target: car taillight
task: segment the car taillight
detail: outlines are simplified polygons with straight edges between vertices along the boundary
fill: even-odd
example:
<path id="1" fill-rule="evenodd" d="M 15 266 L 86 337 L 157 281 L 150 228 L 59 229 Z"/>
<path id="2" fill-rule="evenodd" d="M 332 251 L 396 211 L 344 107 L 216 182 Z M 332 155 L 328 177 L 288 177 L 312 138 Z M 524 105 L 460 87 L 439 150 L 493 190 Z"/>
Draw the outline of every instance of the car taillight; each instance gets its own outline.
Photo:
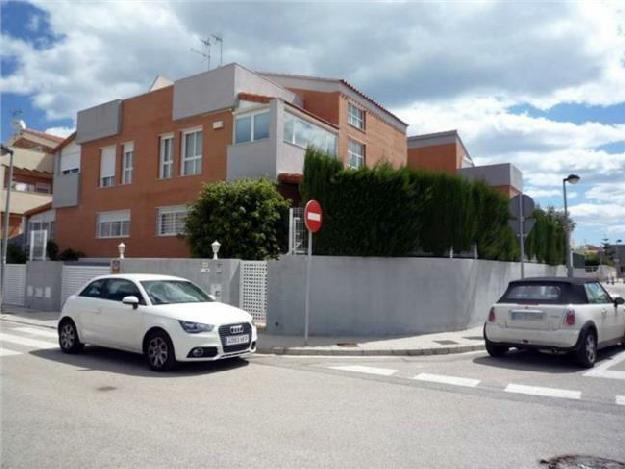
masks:
<path id="1" fill-rule="evenodd" d="M 489 312 L 488 319 L 489 322 L 495 322 L 496 318 L 495 312 L 495 308 L 493 307 L 492 306 Z"/>
<path id="2" fill-rule="evenodd" d="M 568 309 L 570 310 L 567 310 L 565 318 L 565 323 L 570 326 L 575 325 L 575 311 L 572 309 Z"/>

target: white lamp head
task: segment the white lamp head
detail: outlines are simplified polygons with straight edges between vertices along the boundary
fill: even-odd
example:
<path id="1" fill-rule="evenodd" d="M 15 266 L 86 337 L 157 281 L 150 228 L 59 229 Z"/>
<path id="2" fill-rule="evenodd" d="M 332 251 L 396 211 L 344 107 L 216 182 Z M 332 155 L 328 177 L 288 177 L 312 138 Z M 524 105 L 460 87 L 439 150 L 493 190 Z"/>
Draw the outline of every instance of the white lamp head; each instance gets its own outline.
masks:
<path id="1" fill-rule="evenodd" d="M 124 257 L 126 246 L 123 242 L 118 245 L 119 257 L 121 259 L 125 258 Z"/>
<path id="2" fill-rule="evenodd" d="M 211 245 L 213 253 L 213 259 L 218 259 L 218 253 L 221 246 L 221 245 L 218 241 L 214 241 Z"/>

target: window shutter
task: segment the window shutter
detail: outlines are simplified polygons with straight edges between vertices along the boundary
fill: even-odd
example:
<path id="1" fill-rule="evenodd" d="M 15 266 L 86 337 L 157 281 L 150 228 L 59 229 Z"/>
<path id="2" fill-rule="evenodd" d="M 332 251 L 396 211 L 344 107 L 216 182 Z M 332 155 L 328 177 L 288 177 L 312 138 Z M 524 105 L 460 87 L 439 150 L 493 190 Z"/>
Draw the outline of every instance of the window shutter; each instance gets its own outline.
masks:
<path id="1" fill-rule="evenodd" d="M 60 172 L 71 171 L 76 169 L 80 169 L 80 147 L 76 146 L 69 146 L 61 150 L 60 155 Z"/>
<path id="2" fill-rule="evenodd" d="M 101 149 L 100 174 L 100 178 L 115 176 L 115 146 Z"/>

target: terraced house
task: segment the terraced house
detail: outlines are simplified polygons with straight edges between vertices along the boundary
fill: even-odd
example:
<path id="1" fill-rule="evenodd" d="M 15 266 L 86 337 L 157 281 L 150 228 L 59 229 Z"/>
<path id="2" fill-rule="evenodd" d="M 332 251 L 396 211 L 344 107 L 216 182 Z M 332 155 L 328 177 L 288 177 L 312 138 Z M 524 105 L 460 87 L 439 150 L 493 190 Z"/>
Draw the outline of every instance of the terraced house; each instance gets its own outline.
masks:
<path id="1" fill-rule="evenodd" d="M 190 253 L 181 235 L 187 204 L 194 202 L 204 182 L 264 176 L 277 181 L 283 195 L 298 199 L 297 186 L 301 178 L 305 148 L 312 145 L 334 154 L 347 166 L 356 168 L 388 160 L 395 168 L 406 164 L 406 124 L 379 104 L 343 80 L 304 76 L 254 73 L 236 63 L 203 73 L 173 81 L 158 76 L 146 94 L 122 100 L 112 101 L 78 112 L 76 132 L 57 153 L 54 175 L 53 207 L 56 213 L 56 240 L 61 248 L 71 247 L 82 251 L 92 258 L 116 256 L 118 244 L 123 241 L 132 257 L 185 257 Z"/>

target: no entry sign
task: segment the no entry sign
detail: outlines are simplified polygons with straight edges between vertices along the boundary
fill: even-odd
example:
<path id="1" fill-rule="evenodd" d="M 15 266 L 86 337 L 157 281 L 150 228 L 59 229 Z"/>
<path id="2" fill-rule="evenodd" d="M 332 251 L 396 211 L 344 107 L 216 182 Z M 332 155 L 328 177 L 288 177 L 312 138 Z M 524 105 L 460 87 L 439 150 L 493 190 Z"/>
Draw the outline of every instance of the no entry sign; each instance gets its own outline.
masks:
<path id="1" fill-rule="evenodd" d="M 305 207 L 304 214 L 304 222 L 307 229 L 312 233 L 316 233 L 321 228 L 322 224 L 323 213 L 321 206 L 318 201 L 312 199 L 307 202 Z"/>

